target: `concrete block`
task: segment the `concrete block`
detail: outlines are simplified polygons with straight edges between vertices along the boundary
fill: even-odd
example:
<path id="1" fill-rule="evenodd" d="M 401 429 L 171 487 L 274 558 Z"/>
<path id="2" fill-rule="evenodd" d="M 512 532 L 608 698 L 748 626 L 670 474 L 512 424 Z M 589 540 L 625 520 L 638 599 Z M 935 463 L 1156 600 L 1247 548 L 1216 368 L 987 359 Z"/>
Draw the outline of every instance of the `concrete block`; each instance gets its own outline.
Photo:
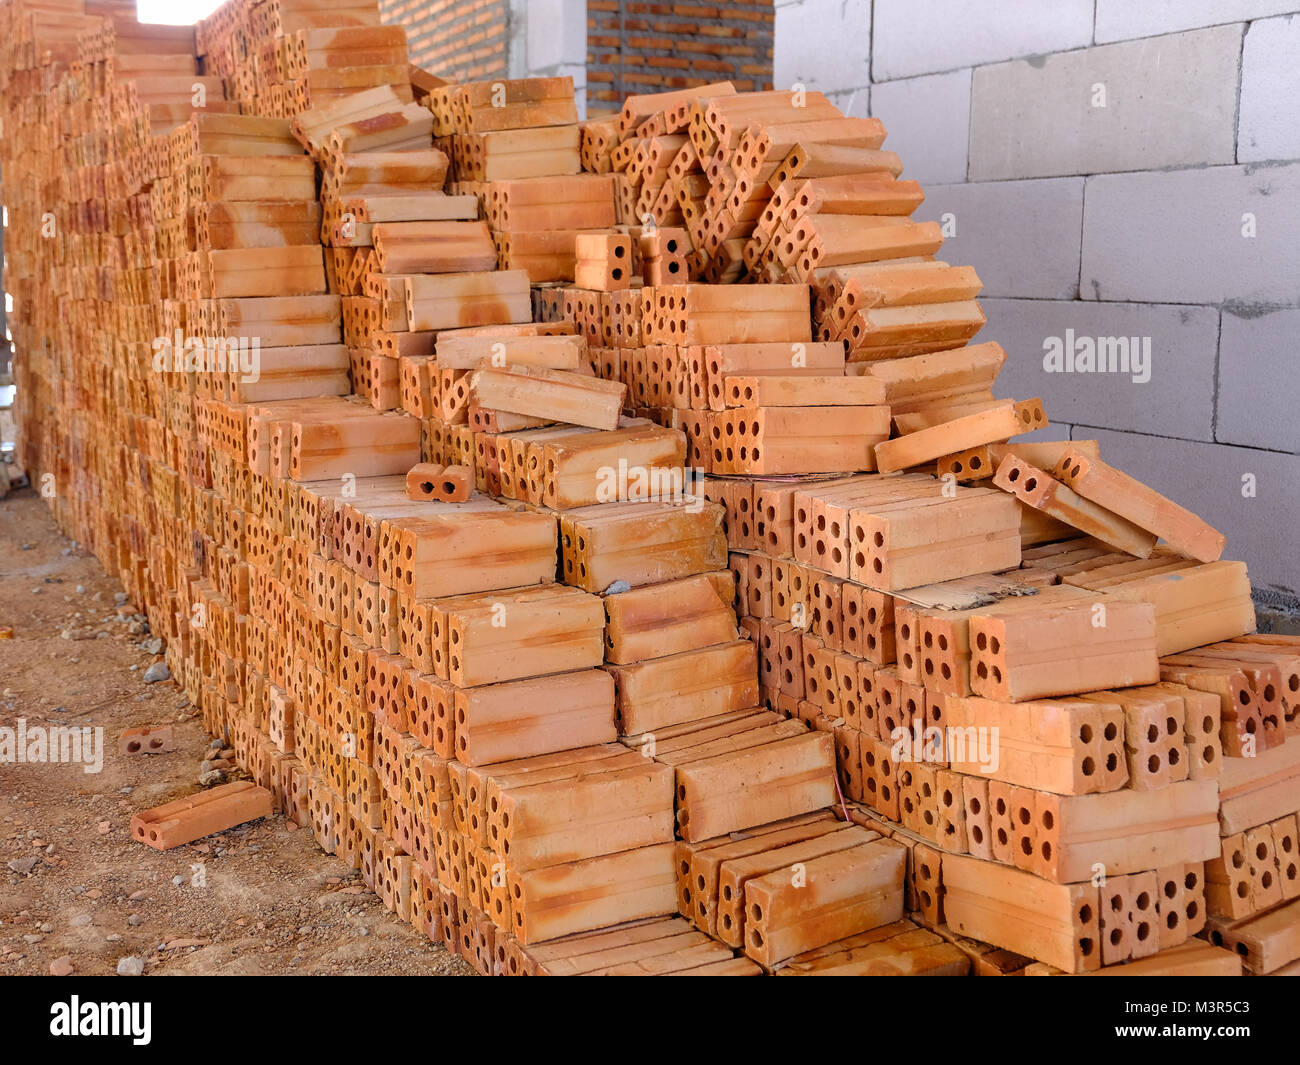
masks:
<path id="1" fill-rule="evenodd" d="M 776 6 L 774 34 L 773 84 L 779 91 L 799 82 L 809 89 L 827 92 L 856 88 L 870 84 L 871 0 L 797 0 Z"/>
<path id="2" fill-rule="evenodd" d="M 1159 301 L 1300 306 L 1300 288 L 1296 282 L 1296 249 L 1300 244 L 1300 163 L 1278 166 L 1234 166 L 1170 172 L 1103 175 L 1089 178 L 1086 184 L 1080 290 L 1085 299 Z"/>
<path id="3" fill-rule="evenodd" d="M 960 70 L 951 73 L 898 80 L 875 84 L 871 98 L 872 114 L 883 122 L 887 131 L 886 147 L 900 154 L 904 166 L 904 176 L 924 183 L 961 182 L 966 178 L 969 129 L 971 70 Z"/>
<path id="4" fill-rule="evenodd" d="M 983 180 L 1095 173 L 1234 162 L 1236 98 L 1242 27 L 1235 25 L 1093 48 L 1027 61 L 1014 61 L 975 70 L 972 87 L 970 180 Z"/>
<path id="5" fill-rule="evenodd" d="M 1093 0 L 1055 0 L 1050 4 L 1029 0 L 876 0 L 874 9 L 872 74 L 876 82 L 1084 46 L 1092 41 Z"/>
<path id="6" fill-rule="evenodd" d="M 563 64 L 585 63 L 587 16 L 585 0 L 528 0 L 527 7 L 529 17 L 527 33 L 529 63 L 531 68 L 540 69 Z"/>
<path id="7" fill-rule="evenodd" d="M 994 388 L 999 398 L 1042 397 L 1049 419 L 1119 430 L 1141 429 L 1159 435 L 1213 441 L 1214 377 L 1219 325 L 1217 309 L 1204 307 L 1038 300 L 982 299 L 981 304 L 989 321 L 979 337 L 998 341 L 1009 356 Z M 1128 373 L 1082 369 L 1089 348 L 1107 357 L 1094 359 L 1094 366 L 1128 353 Z M 1075 358 L 1057 359 L 1073 352 Z"/>
<path id="8" fill-rule="evenodd" d="M 1095 41 L 1100 44 L 1233 22 L 1240 22 L 1300 10 L 1298 0 L 1096 0 Z"/>
<path id="9" fill-rule="evenodd" d="M 1036 431 L 1020 435 L 1014 438 L 1014 443 L 1041 443 L 1062 441 L 1076 439 L 1072 434 L 1073 428 L 1070 424 L 1063 422 L 1052 422 L 1046 427 Z"/>
<path id="10" fill-rule="evenodd" d="M 1295 339 L 1300 335 L 1300 310 L 1281 310 L 1270 313 L 1242 315 L 1224 311 L 1220 339 L 1219 384 L 1216 428 L 1217 440 L 1230 443 L 1300 453 L 1300 421 L 1296 411 L 1297 391 L 1293 384 L 1296 373 Z M 1291 384 L 1292 387 L 1267 387 L 1271 385 Z"/>
<path id="11" fill-rule="evenodd" d="M 1075 426 L 1074 438 L 1097 438 L 1102 458 L 1203 517 L 1227 536 L 1226 558 L 1246 561 L 1253 586 L 1293 595 L 1300 587 L 1300 561 L 1294 549 L 1294 538 L 1284 532 L 1295 524 L 1296 499 L 1300 497 L 1300 461 L 1296 455 Z"/>
<path id="12" fill-rule="evenodd" d="M 926 200 L 914 216 L 917 221 L 936 221 L 945 226 L 946 239 L 939 257 L 950 263 L 974 266 L 983 282 L 985 296 L 1042 299 L 1073 299 L 1078 289 L 1084 178 L 1073 177 L 1036 180 L 925 186 Z M 911 154 L 903 153 L 904 164 L 911 168 Z"/>
<path id="13" fill-rule="evenodd" d="M 1237 162 L 1300 158 L 1300 125 L 1296 113 L 1296 101 L 1300 99 L 1300 15 L 1256 21 L 1248 27 L 1243 48 L 1241 94 L 1238 133 Z"/>
<path id="14" fill-rule="evenodd" d="M 587 0 L 510 0 L 507 45 L 508 74 L 512 77 L 573 77 L 576 107 L 579 119 L 585 119 L 587 112 Z"/>
<path id="15" fill-rule="evenodd" d="M 854 89 L 848 89 L 826 93 L 828 98 L 844 115 L 852 117 L 870 117 L 870 109 L 871 89 L 869 85 Z"/>

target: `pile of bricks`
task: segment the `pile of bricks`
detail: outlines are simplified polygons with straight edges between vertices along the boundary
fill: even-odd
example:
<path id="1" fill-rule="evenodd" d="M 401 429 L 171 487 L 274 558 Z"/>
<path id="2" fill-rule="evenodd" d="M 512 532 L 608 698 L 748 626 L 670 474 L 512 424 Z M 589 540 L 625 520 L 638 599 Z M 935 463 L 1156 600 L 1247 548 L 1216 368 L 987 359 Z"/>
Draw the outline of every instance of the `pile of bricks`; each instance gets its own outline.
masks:
<path id="1" fill-rule="evenodd" d="M 1299 963 L 1300 642 L 1257 634 L 1245 565 L 1221 559 L 1225 538 L 1190 513 L 1102 462 L 1095 443 L 1016 440 L 1049 424 L 1041 403 L 993 398 L 1004 351 L 981 342 L 976 272 L 938 260 L 940 234 L 908 217 L 921 200 L 876 121 L 846 118 L 818 93 L 739 93 L 731 83 L 629 99 L 619 113 L 578 123 L 568 78 L 449 84 L 407 64 L 400 32 L 380 27 L 373 3 L 235 0 L 194 30 L 140 28 L 110 5 L 11 1 L 3 10 L 4 186 L 24 457 L 64 529 L 95 552 L 165 636 L 170 670 L 251 779 L 139 814 L 132 828 L 142 843 L 165 848 L 275 808 L 356 869 L 390 909 L 487 973 L 898 974 L 1293 971 Z"/>

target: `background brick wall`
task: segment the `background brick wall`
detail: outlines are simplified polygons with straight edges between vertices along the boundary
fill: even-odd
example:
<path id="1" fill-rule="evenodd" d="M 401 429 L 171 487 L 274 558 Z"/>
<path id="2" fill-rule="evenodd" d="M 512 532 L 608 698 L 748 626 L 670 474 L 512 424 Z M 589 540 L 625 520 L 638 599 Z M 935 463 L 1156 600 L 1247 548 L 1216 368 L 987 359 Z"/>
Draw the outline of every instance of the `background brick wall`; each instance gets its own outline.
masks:
<path id="1" fill-rule="evenodd" d="M 740 92 L 771 88 L 774 11 L 772 2 L 728 2 L 713 4 L 640 2 L 636 0 L 587 0 L 587 63 L 588 97 L 593 107 L 619 104 L 627 94 L 662 91 L 730 79 Z"/>
<path id="2" fill-rule="evenodd" d="M 573 76 L 581 114 L 585 114 L 587 6 L 585 0 L 378 0 L 383 21 L 406 27 L 412 63 L 449 80 L 481 80 L 494 77 Z"/>
<path id="3" fill-rule="evenodd" d="M 1228 534 L 1228 556 L 1246 560 L 1262 599 L 1294 608 L 1300 584 L 1294 529 L 1300 509 L 1300 132 L 1300 0 L 777 0 L 774 83 L 781 88 L 797 82 L 829 93 L 848 113 L 880 117 L 907 170 L 927 191 L 917 219 L 941 221 L 952 231 L 943 258 L 978 269 L 988 323 L 976 339 L 998 340 L 1009 353 L 999 395 L 1042 396 L 1055 423 L 1044 436 L 1099 439 L 1106 458 L 1205 516 Z M 1043 345 L 1069 330 L 1077 337 L 1150 337 L 1153 367 L 1145 384 L 1119 374 L 1046 372 Z M 1243 478 L 1253 479 L 1255 496 L 1243 496 Z"/>
<path id="4" fill-rule="evenodd" d="M 435 74 L 453 80 L 473 80 L 507 75 L 507 36 L 510 0 L 379 0 L 381 16 L 385 22 L 406 27 L 411 62 Z"/>

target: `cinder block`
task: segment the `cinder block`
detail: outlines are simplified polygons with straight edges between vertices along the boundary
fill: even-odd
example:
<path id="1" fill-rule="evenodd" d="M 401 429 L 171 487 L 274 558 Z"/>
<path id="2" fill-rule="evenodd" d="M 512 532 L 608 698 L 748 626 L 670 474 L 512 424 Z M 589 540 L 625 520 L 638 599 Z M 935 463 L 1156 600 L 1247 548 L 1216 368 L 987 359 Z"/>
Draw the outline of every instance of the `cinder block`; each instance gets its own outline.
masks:
<path id="1" fill-rule="evenodd" d="M 822 92 L 850 89 L 868 85 L 870 81 L 871 0 L 798 0 L 776 6 L 773 69 L 773 86 L 779 90 L 789 89 L 795 82 Z"/>
<path id="2" fill-rule="evenodd" d="M 972 85 L 970 179 L 985 180 L 1109 172 L 1234 162 L 1236 97 L 1242 26 L 1236 25 L 1081 50 L 1030 61 L 1016 61 L 976 69 Z"/>
<path id="3" fill-rule="evenodd" d="M 1095 40 L 1098 44 L 1149 36 L 1226 23 L 1246 21 L 1296 10 L 1296 0 L 1139 0 L 1096 0 Z"/>
<path id="4" fill-rule="evenodd" d="M 1295 413 L 1296 394 L 1294 388 L 1262 386 L 1269 381 L 1278 383 L 1293 380 L 1296 366 L 1295 341 L 1300 334 L 1300 310 L 1279 310 L 1271 313 L 1240 315 L 1227 310 L 1223 315 L 1220 342 L 1219 385 L 1216 428 L 1218 439 L 1223 442 L 1300 453 L 1300 422 Z"/>
<path id="5" fill-rule="evenodd" d="M 958 4 L 948 0 L 875 0 L 873 35 L 873 78 L 878 81 L 955 69 L 961 67 L 1085 46 L 1092 41 L 1093 3 L 1089 0 L 1057 0 L 1049 5 L 1033 0 L 967 0 Z"/>
<path id="6" fill-rule="evenodd" d="M 987 299 L 980 301 L 988 320 L 985 331 L 1011 353 L 994 388 L 999 397 L 1041 396 L 1050 419 L 1120 430 L 1142 429 L 1159 435 L 1213 441 L 1214 377 L 1219 315 L 1215 308 L 1069 301 Z M 1110 352 L 1129 352 L 1129 373 L 1079 370 L 1080 359 L 1065 362 L 1073 371 L 1048 370 L 1047 355 L 1055 352 L 1057 340 L 1067 355 L 1072 350 L 1086 354 L 1088 343 L 1110 360 Z M 1143 352 L 1150 337 L 1150 355 L 1145 373 L 1133 355 L 1134 337 Z"/>
<path id="7" fill-rule="evenodd" d="M 1069 178 L 926 186 L 926 201 L 914 216 L 919 221 L 936 221 L 945 226 L 945 242 L 940 255 L 945 261 L 973 265 L 984 285 L 982 297 L 1014 297 L 1040 299 L 1073 299 L 1078 292 L 1084 178 Z M 893 132 L 889 113 L 881 114 L 887 128 Z M 902 157 L 910 163 L 912 155 L 904 150 Z"/>
<path id="8" fill-rule="evenodd" d="M 1219 167 L 1171 172 L 1105 175 L 1089 178 L 1086 189 L 1080 290 L 1085 299 L 1172 302 L 1300 305 L 1300 291 L 1295 282 L 1295 248 L 1300 245 L 1300 163 L 1274 167 Z"/>
<path id="9" fill-rule="evenodd" d="M 1300 588 L 1300 566 L 1296 561 L 1291 538 L 1276 533 L 1294 521 L 1295 500 L 1300 497 L 1300 462 L 1295 455 L 1075 426 L 1074 436 L 1098 439 L 1103 460 L 1147 484 L 1228 534 L 1225 558 L 1246 561 L 1252 585 L 1257 589 L 1272 589 L 1293 596 Z M 1243 495 L 1244 478 L 1253 477 L 1254 496 Z"/>
<path id="10" fill-rule="evenodd" d="M 1296 120 L 1295 101 L 1300 98 L 1300 17 L 1290 16 L 1253 22 L 1247 29 L 1243 50 L 1237 162 L 1278 159 L 1294 159 L 1300 157 L 1300 123 Z"/>
<path id="11" fill-rule="evenodd" d="M 893 81 L 875 85 L 871 99 L 872 115 L 881 119 L 887 131 L 887 147 L 900 154 L 905 166 L 904 177 L 924 183 L 959 182 L 966 178 L 969 129 L 971 71 L 961 70 L 950 73 Z"/>

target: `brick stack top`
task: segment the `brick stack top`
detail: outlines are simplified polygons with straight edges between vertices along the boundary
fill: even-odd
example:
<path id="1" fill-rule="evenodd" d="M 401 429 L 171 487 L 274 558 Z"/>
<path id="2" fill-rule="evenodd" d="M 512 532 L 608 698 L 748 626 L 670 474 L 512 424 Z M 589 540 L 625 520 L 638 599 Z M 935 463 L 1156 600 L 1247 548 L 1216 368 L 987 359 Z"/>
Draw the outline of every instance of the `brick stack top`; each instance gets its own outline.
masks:
<path id="1" fill-rule="evenodd" d="M 1140 965 L 1152 971 L 1241 971 L 1236 954 L 1186 942 L 1203 929 L 1260 972 L 1284 969 L 1295 916 L 1300 647 L 1254 630 L 1245 566 L 1220 560 L 1224 539 L 1197 518 L 1102 462 L 1094 444 L 1011 442 L 1048 423 L 1040 403 L 992 398 L 1004 351 L 981 342 L 976 271 L 940 260 L 940 233 L 909 218 L 921 199 L 876 120 L 847 119 L 817 93 L 740 93 L 729 83 L 627 100 L 620 113 L 577 124 L 568 78 L 449 84 L 408 65 L 401 33 L 380 27 L 374 5 L 272 0 L 228 3 L 192 34 L 85 16 L 74 36 L 14 3 L 4 8 L 5 197 L 26 467 L 49 478 L 54 514 L 145 606 L 177 679 L 279 806 L 355 867 L 391 908 L 490 972 L 952 972 Z M 463 468 L 475 491 L 429 499 L 418 464 Z"/>

